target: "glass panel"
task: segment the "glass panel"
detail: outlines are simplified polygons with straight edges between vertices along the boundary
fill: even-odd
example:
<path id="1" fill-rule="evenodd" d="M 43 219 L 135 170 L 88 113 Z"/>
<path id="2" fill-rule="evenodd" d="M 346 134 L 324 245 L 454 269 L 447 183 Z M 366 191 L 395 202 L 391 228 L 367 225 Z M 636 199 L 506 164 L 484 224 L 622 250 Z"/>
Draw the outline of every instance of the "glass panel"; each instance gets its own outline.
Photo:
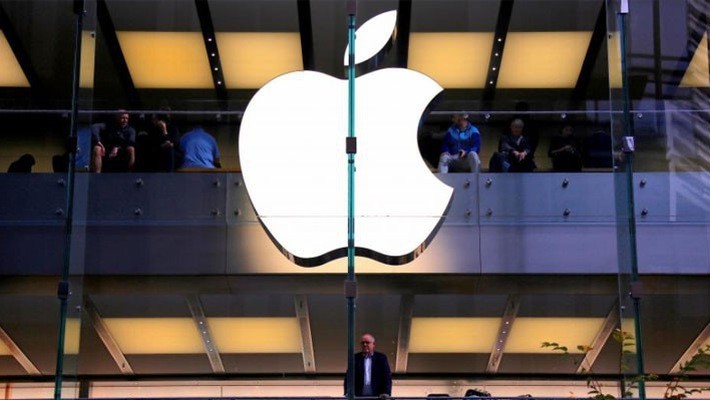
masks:
<path id="1" fill-rule="evenodd" d="M 347 127 L 344 55 L 347 44 L 347 2 L 324 1 L 247 1 L 102 0 L 85 3 L 78 98 L 76 176 L 69 174 L 64 139 L 71 130 L 72 2 L 0 1 L 0 58 L 0 167 L 6 169 L 26 152 L 34 156 L 33 174 L 0 175 L 0 326 L 44 376 L 55 373 L 58 305 L 55 284 L 67 249 L 71 290 L 67 310 L 67 345 L 63 360 L 64 397 L 341 397 L 346 359 L 345 247 L 347 149 L 356 151 L 357 338 L 369 331 L 395 374 L 393 397 L 464 396 L 471 388 L 475 396 L 585 397 L 592 391 L 619 397 L 646 372 L 661 376 L 647 385 L 646 397 L 664 397 L 670 378 L 707 343 L 710 264 L 708 188 L 707 8 L 703 2 L 633 1 L 622 30 L 618 1 L 489 0 L 358 1 L 356 53 L 377 29 L 364 24 L 383 13 L 397 9 L 396 25 L 378 38 L 383 50 L 356 66 L 356 142 L 343 143 Z M 9 398 L 51 397 L 51 382 L 19 383 L 35 372 L 8 339 L 0 340 L 0 386 Z M 64 241 L 67 201 L 74 208 L 71 237 Z M 707 386 L 700 370 L 687 387 Z"/>

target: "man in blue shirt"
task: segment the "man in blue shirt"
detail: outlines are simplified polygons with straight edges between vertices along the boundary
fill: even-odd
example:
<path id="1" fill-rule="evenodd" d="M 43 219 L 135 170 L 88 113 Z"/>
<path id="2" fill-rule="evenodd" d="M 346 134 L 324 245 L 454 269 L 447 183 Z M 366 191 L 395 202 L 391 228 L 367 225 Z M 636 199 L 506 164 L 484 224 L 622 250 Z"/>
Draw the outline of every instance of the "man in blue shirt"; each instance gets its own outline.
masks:
<path id="1" fill-rule="evenodd" d="M 452 120 L 453 124 L 448 130 L 445 136 L 439 161 L 438 169 L 440 173 L 448 173 L 451 166 L 457 169 L 467 169 L 471 172 L 475 172 L 479 170 L 480 160 L 477 153 L 480 151 L 481 141 L 480 134 L 477 128 L 470 123 L 467 114 L 460 113 L 453 115 Z"/>
<path id="2" fill-rule="evenodd" d="M 183 153 L 183 157 L 182 168 L 221 168 L 219 150 L 215 139 L 210 134 L 206 132 L 200 127 L 196 127 L 191 131 L 182 136 L 180 140 L 180 148 Z"/>

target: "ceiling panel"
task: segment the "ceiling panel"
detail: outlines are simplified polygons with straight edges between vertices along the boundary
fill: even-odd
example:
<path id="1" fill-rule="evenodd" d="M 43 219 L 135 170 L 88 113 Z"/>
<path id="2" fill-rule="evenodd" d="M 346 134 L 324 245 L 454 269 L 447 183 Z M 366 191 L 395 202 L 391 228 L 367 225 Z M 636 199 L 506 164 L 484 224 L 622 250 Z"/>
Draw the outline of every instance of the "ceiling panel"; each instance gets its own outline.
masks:
<path id="1" fill-rule="evenodd" d="M 500 5 L 500 0 L 478 0 L 474 1 L 458 0 L 417 0 L 412 3 L 412 17 L 411 32 L 479 32 L 494 31 Z M 466 48 L 462 48 L 459 52 L 465 52 Z"/>
<path id="2" fill-rule="evenodd" d="M 543 371 L 547 374 L 574 374 L 577 368 L 572 358 L 566 356 L 553 354 L 538 355 L 526 354 L 513 354 L 505 353 L 502 360 L 497 373 L 508 373 L 535 374 Z"/>
<path id="3" fill-rule="evenodd" d="M 2 355 L 0 358 L 0 367 L 1 375 L 10 376 L 27 376 L 28 374 L 16 360 L 11 356 Z"/>
<path id="4" fill-rule="evenodd" d="M 111 17 L 117 30 L 136 31 L 188 31 L 201 32 L 198 16 L 194 1 L 156 0 L 106 0 Z"/>
<path id="5" fill-rule="evenodd" d="M 481 318 L 426 318 L 418 317 L 412 319 L 411 334 L 409 346 L 410 353 L 490 353 L 497 338 L 502 319 L 497 317 Z"/>
<path id="6" fill-rule="evenodd" d="M 30 85 L 27 79 L 4 34 L 0 30 L 0 86 L 7 87 L 29 87 Z"/>
<path id="7" fill-rule="evenodd" d="M 209 294 L 201 295 L 200 299 L 207 317 L 295 317 L 295 310 L 294 299 L 292 295 L 274 293 L 274 294 L 249 295 L 229 294 Z"/>
<path id="8" fill-rule="evenodd" d="M 213 370 L 206 355 L 192 355 L 184 354 L 180 355 L 172 354 L 165 354 L 161 355 L 130 355 L 126 356 L 135 373 L 138 374 L 211 374 Z"/>
<path id="9" fill-rule="evenodd" d="M 135 294 L 130 296 L 120 295 L 110 295 L 92 294 L 91 298 L 95 305 L 100 315 L 105 318 L 145 318 L 158 317 L 191 318 L 189 307 L 185 296 L 178 294 L 171 295 L 147 294 Z"/>
<path id="10" fill-rule="evenodd" d="M 414 299 L 414 317 L 500 317 L 505 309 L 508 295 L 450 295 L 442 294 L 440 295 L 417 295 Z"/>
<path id="11" fill-rule="evenodd" d="M 603 0 L 570 1 L 564 0 L 524 0 L 514 2 L 509 28 L 510 32 L 523 31 L 589 31 L 593 30 L 599 11 L 604 2 Z"/>
<path id="12" fill-rule="evenodd" d="M 222 359 L 227 373 L 304 373 L 303 359 L 301 354 L 223 354 Z"/>
<path id="13" fill-rule="evenodd" d="M 484 373 L 489 359 L 489 354 L 473 354 L 469 353 L 463 354 L 437 354 L 415 353 L 409 355 L 407 367 L 407 373 L 429 373 L 433 372 L 440 373 L 448 372 L 455 373 Z"/>
<path id="14" fill-rule="evenodd" d="M 547 293 L 549 294 L 523 295 L 519 298 L 521 303 L 518 314 L 519 317 L 543 317 L 548 316 L 553 317 L 605 317 L 616 300 L 616 296 L 610 295 L 601 295 L 563 294 Z"/>
<path id="15" fill-rule="evenodd" d="M 193 318 L 103 318 L 111 335 L 117 343 L 121 351 L 125 354 L 204 354 L 204 347 Z"/>
<path id="16" fill-rule="evenodd" d="M 220 354 L 239 353 L 301 353 L 301 344 L 302 346 L 300 327 L 298 319 L 294 317 L 283 317 L 279 318 L 269 317 L 244 317 L 240 318 L 208 318 L 209 327 L 214 341 Z"/>
<path id="17" fill-rule="evenodd" d="M 290 32 L 299 31 L 297 6 L 297 2 L 293 0 L 271 0 L 267 1 L 257 0 L 236 1 L 226 0 L 208 0 L 215 31 L 232 32 Z M 225 51 L 221 47 L 219 52 Z"/>

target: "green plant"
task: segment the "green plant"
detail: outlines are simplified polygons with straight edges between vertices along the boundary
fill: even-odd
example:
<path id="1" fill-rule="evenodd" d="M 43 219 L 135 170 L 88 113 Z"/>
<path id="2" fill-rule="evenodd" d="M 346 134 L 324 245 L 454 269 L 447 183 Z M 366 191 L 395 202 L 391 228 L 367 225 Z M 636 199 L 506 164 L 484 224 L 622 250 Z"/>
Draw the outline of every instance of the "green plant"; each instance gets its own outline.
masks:
<path id="1" fill-rule="evenodd" d="M 631 370 L 631 358 L 634 352 L 629 348 L 635 345 L 635 340 L 634 336 L 627 332 L 617 328 L 612 332 L 612 338 L 621 345 L 622 349 L 621 366 L 620 365 L 621 372 L 626 372 Z M 617 398 L 612 394 L 604 393 L 602 383 L 596 378 L 591 367 L 588 369 L 582 368 L 580 372 L 588 373 L 586 385 L 590 389 L 588 393 L 592 399 L 599 400 L 613 400 Z M 570 353 L 568 347 L 555 342 L 543 342 L 541 348 L 549 348 L 573 359 L 574 365 L 579 365 L 589 352 L 594 349 L 587 345 L 578 345 L 576 348 L 582 352 L 577 356 Z M 658 376 L 651 374 L 636 374 L 622 381 L 621 392 L 624 398 L 633 396 L 633 390 L 637 388 L 640 382 L 656 380 Z"/>
<path id="2" fill-rule="evenodd" d="M 678 400 L 686 398 L 693 394 L 698 394 L 710 390 L 710 387 L 692 388 L 688 388 L 680 383 L 688 379 L 688 373 L 694 371 L 701 369 L 710 369 L 710 345 L 705 345 L 705 347 L 701 348 L 694 354 L 692 358 L 680 365 L 680 375 L 673 378 L 666 386 L 666 390 L 663 397 L 666 399 Z"/>
<path id="3" fill-rule="evenodd" d="M 582 353 L 576 356 L 569 352 L 568 346 L 563 346 L 556 342 L 543 342 L 541 346 L 543 348 L 551 348 L 552 351 L 556 351 L 572 359 L 574 365 L 578 366 L 586 356 L 592 349 L 592 347 L 583 345 L 578 345 L 577 347 Z M 587 372 L 591 373 L 587 376 L 586 385 L 590 389 L 588 393 L 593 399 L 600 400 L 611 400 L 616 398 L 612 395 L 603 393 L 603 387 L 600 381 L 596 379 L 590 368 L 589 370 L 582 368 L 581 372 Z"/>

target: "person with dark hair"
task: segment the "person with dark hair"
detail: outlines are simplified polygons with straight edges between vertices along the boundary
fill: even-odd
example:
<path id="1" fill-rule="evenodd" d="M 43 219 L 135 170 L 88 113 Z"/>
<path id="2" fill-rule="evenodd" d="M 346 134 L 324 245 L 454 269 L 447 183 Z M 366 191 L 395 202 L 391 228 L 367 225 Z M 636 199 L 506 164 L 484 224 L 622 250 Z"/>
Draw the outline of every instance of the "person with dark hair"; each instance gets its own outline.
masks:
<path id="1" fill-rule="evenodd" d="M 92 144 L 91 170 L 98 173 L 102 172 L 126 172 L 132 170 L 135 163 L 135 150 L 136 132 L 134 128 L 129 125 L 130 115 L 124 110 L 119 110 L 113 122 L 108 124 L 96 124 L 92 126 Z"/>
<path id="2" fill-rule="evenodd" d="M 509 132 L 500 138 L 498 151 L 491 157 L 489 168 L 491 172 L 532 172 L 535 168 L 535 166 L 529 144 L 526 138 L 523 134 L 524 123 L 521 119 L 516 119 L 511 122 Z"/>
<path id="3" fill-rule="evenodd" d="M 548 154 L 552 161 L 554 171 L 563 172 L 580 172 L 582 167 L 582 159 L 578 141 L 574 136 L 574 131 L 572 125 L 564 125 L 560 131 L 559 135 L 556 135 L 551 138 Z"/>
<path id="4" fill-rule="evenodd" d="M 468 115 L 463 113 L 459 113 L 452 116 L 452 120 L 453 124 L 448 129 L 443 141 L 442 152 L 439 159 L 438 170 L 441 173 L 448 173 L 450 168 L 453 167 L 457 170 L 466 170 L 470 172 L 475 172 L 479 170 L 480 160 L 478 156 L 481 145 L 480 131 L 468 120 Z"/>
<path id="5" fill-rule="evenodd" d="M 392 385 L 391 372 L 388 360 L 385 354 L 375 351 L 375 339 L 372 334 L 366 333 L 361 338 L 362 352 L 355 354 L 354 387 L 353 392 L 355 396 L 372 397 L 378 397 L 391 396 Z M 347 394 L 347 374 L 344 386 Z"/>
<path id="6" fill-rule="evenodd" d="M 35 158 L 30 154 L 24 154 L 17 160 L 11 163 L 7 171 L 9 173 L 31 173 L 32 168 L 35 164 Z"/>
<path id="7" fill-rule="evenodd" d="M 165 112 L 154 114 L 151 119 L 152 126 L 148 134 L 148 147 L 147 162 L 149 171 L 164 172 L 171 172 L 175 170 L 176 166 L 176 156 L 178 152 L 179 142 L 179 131 L 176 125 L 172 121 L 168 108 L 161 110 Z"/>

